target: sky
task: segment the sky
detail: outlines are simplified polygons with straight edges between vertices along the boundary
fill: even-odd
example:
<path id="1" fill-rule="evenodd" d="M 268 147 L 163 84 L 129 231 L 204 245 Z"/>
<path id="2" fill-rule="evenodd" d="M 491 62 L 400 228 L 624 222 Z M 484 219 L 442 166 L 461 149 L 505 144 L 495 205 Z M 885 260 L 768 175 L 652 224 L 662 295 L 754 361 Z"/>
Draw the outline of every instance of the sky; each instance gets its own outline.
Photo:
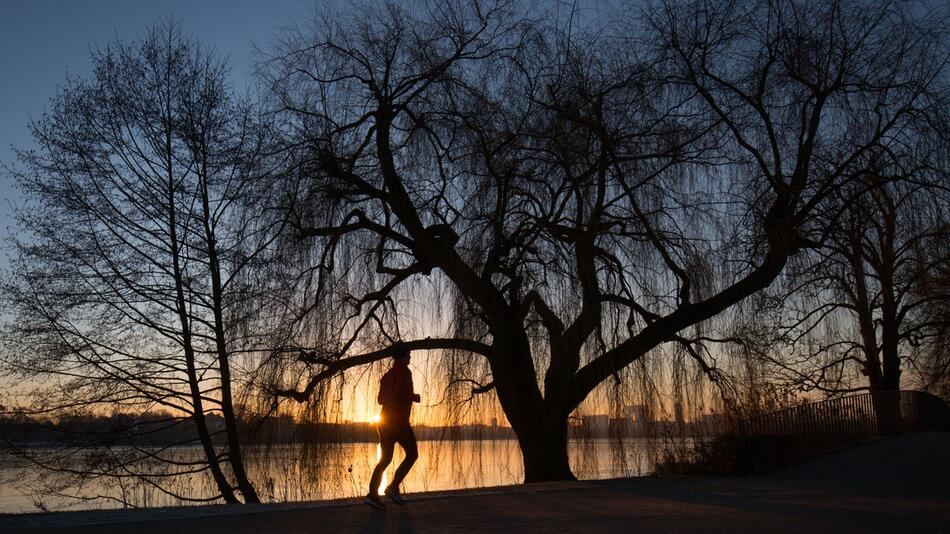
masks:
<path id="1" fill-rule="evenodd" d="M 153 24 L 172 16 L 181 21 L 184 32 L 230 58 L 234 87 L 239 91 L 253 83 L 255 46 L 266 50 L 282 29 L 311 14 L 316 4 L 311 0 L 160 0 L 0 0 L 0 168 L 16 164 L 14 148 L 27 149 L 34 147 L 28 126 L 30 121 L 41 117 L 47 103 L 67 76 L 87 77 L 90 72 L 89 52 L 115 39 L 134 40 Z M 12 232 L 14 206 L 23 204 L 8 173 L 0 171 L 0 237 L 5 238 Z M 2 254 L 0 268 L 6 265 L 6 254 Z"/>
<path id="2" fill-rule="evenodd" d="M 144 35 L 149 27 L 171 17 L 180 21 L 184 33 L 230 59 L 232 86 L 239 93 L 253 85 L 257 50 L 271 50 L 282 29 L 304 22 L 317 10 L 324 8 L 346 8 L 347 0 L 78 0 L 0 0 L 0 273 L 8 269 L 10 250 L 7 240 L 15 231 L 14 209 L 24 204 L 7 169 L 18 167 L 15 149 L 28 150 L 35 147 L 29 129 L 30 121 L 40 119 L 50 100 L 68 77 L 87 78 L 91 73 L 90 53 L 114 40 L 134 41 Z M 376 408 L 366 380 L 351 384 L 354 390 L 347 398 L 356 400 L 343 407 L 354 420 L 369 420 Z M 577 3 L 550 4 L 541 0 L 534 7 L 554 8 L 579 6 L 578 11 L 598 12 L 591 7 L 609 5 L 612 0 L 582 0 Z M 426 390 L 429 360 L 421 359 L 414 363 L 419 388 Z M 438 399 L 430 396 L 425 403 L 437 403 Z"/>
<path id="3" fill-rule="evenodd" d="M 270 0 L 266 2 L 249 0 L 0 0 L 0 167 L 17 165 L 15 149 L 29 149 L 35 146 L 29 131 L 30 121 L 41 117 L 50 99 L 68 76 L 85 77 L 91 75 L 90 52 L 116 39 L 132 41 L 145 34 L 147 28 L 171 16 L 181 21 L 183 32 L 229 57 L 233 88 L 239 92 L 254 84 L 256 50 L 271 47 L 282 29 L 304 19 L 327 2 L 308 0 Z M 13 210 L 24 201 L 18 194 L 13 179 L 0 169 L 0 236 L 4 241 L 14 230 Z M 366 391 L 347 396 L 358 401 L 343 408 L 355 419 L 370 420 L 375 407 Z M 8 246 L 0 244 L 0 270 L 7 266 Z M 419 385 L 423 385 L 426 361 L 416 362 Z M 368 387 L 365 380 L 356 386 L 363 391 Z"/>
<path id="4" fill-rule="evenodd" d="M 17 164 L 15 149 L 29 149 L 34 147 L 29 128 L 30 121 L 41 117 L 50 99 L 68 76 L 87 77 L 91 74 L 90 52 L 116 39 L 132 41 L 144 35 L 149 27 L 170 17 L 178 18 L 185 33 L 229 58 L 234 89 L 240 92 L 254 83 L 253 73 L 257 47 L 267 50 L 282 29 L 311 14 L 316 4 L 311 0 L 153 0 L 0 0 L 0 276 L 7 273 L 11 251 L 8 240 L 15 230 L 14 209 L 24 203 L 6 169 Z M 24 391 L 30 389 L 29 384 L 21 384 Z M 0 310 L 0 320 L 8 317 Z"/>
<path id="5" fill-rule="evenodd" d="M 86 77 L 90 69 L 89 52 L 115 39 L 132 40 L 143 35 L 148 27 L 170 16 L 179 19 L 186 34 L 230 57 L 234 85 L 238 90 L 253 83 L 255 46 L 268 50 L 281 29 L 307 18 L 317 9 L 324 7 L 344 7 L 348 0 L 0 0 L 0 239 L 9 236 L 13 226 L 13 207 L 22 204 L 12 180 L 2 168 L 16 163 L 14 148 L 28 149 L 34 146 L 28 129 L 29 121 L 40 118 L 47 103 L 67 76 Z M 574 4 L 568 0 L 552 5 L 549 0 L 540 0 L 537 6 L 563 6 L 566 13 L 573 4 L 578 13 L 599 12 L 598 8 L 613 4 L 614 0 L 582 0 Z M 0 270 L 6 266 L 6 254 L 0 254 Z"/>

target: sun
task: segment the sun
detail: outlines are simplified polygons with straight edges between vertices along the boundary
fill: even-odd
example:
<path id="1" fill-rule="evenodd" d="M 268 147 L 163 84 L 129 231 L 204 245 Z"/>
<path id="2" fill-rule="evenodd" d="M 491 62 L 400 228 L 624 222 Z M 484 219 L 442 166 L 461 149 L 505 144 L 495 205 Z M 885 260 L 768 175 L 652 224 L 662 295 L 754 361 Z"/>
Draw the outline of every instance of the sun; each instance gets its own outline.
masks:
<path id="1" fill-rule="evenodd" d="M 372 421 L 374 424 L 380 422 L 381 418 L 380 414 L 377 414 L 372 417 Z"/>

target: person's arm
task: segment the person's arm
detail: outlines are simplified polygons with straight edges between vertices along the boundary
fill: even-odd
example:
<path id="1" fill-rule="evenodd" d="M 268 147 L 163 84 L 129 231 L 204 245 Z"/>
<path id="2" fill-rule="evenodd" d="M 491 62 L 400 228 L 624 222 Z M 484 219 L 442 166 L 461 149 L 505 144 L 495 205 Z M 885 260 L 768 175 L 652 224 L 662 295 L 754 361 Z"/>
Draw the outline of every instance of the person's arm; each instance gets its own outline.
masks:
<path id="1" fill-rule="evenodd" d="M 399 400 L 399 402 L 419 402 L 419 396 L 414 393 L 412 381 L 411 372 L 407 367 L 398 371 L 398 379 L 396 383 L 394 398 Z"/>
<path id="2" fill-rule="evenodd" d="M 406 398 L 412 401 L 417 403 L 421 402 L 420 395 L 414 392 L 414 387 L 413 385 L 411 371 L 406 367 L 405 380 L 406 384 L 407 394 Z"/>

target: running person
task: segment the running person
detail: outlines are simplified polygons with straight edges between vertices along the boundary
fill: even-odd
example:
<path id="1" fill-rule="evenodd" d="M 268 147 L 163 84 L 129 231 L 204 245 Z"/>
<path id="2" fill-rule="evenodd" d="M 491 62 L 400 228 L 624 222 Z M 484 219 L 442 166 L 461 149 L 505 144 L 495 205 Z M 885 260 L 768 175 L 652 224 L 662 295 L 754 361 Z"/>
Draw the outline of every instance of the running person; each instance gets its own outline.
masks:
<path id="1" fill-rule="evenodd" d="M 416 440 L 409 421 L 413 402 L 420 402 L 420 396 L 414 393 L 411 372 L 408 367 L 410 360 L 410 351 L 404 347 L 396 347 L 393 357 L 393 366 L 381 379 L 377 400 L 382 406 L 381 416 L 378 427 L 381 449 L 381 457 L 373 472 L 370 482 L 369 492 L 364 502 L 377 510 L 385 507 L 378 494 L 382 476 L 392 460 L 395 444 L 399 443 L 405 453 L 405 458 L 397 468 L 392 481 L 384 492 L 392 501 L 399 505 L 405 504 L 398 488 L 418 457 Z"/>

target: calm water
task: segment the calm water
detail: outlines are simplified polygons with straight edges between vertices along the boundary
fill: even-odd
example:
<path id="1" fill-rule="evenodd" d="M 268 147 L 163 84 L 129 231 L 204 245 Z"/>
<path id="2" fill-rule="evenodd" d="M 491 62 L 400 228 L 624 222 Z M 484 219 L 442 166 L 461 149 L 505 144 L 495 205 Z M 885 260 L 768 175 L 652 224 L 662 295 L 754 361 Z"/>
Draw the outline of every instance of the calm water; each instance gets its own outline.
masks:
<path id="1" fill-rule="evenodd" d="M 248 468 L 263 500 L 274 502 L 332 499 L 363 495 L 379 453 L 377 444 L 359 443 L 328 445 L 317 454 L 299 446 L 283 446 L 266 451 L 251 449 L 248 455 Z M 420 457 L 402 486 L 404 493 L 516 484 L 522 482 L 523 466 L 517 442 L 512 440 L 495 441 L 419 442 Z M 42 510 L 81 509 L 129 506 L 160 506 L 188 504 L 141 483 L 94 480 L 85 482 L 81 493 L 90 500 L 77 501 L 58 497 L 29 495 L 32 488 L 53 482 L 39 470 L 5 458 L 0 463 L 0 513 L 16 513 Z M 653 469 L 657 452 L 667 445 L 651 440 L 630 439 L 619 445 L 615 440 L 598 440 L 570 443 L 569 449 L 573 471 L 582 479 L 601 479 L 649 474 Z M 211 494 L 211 485 L 205 475 L 176 477 L 169 486 L 178 492 L 194 495 Z M 201 458 L 198 449 L 179 449 L 179 458 Z M 384 488 L 402 455 L 398 445 L 396 455 L 384 479 Z"/>

